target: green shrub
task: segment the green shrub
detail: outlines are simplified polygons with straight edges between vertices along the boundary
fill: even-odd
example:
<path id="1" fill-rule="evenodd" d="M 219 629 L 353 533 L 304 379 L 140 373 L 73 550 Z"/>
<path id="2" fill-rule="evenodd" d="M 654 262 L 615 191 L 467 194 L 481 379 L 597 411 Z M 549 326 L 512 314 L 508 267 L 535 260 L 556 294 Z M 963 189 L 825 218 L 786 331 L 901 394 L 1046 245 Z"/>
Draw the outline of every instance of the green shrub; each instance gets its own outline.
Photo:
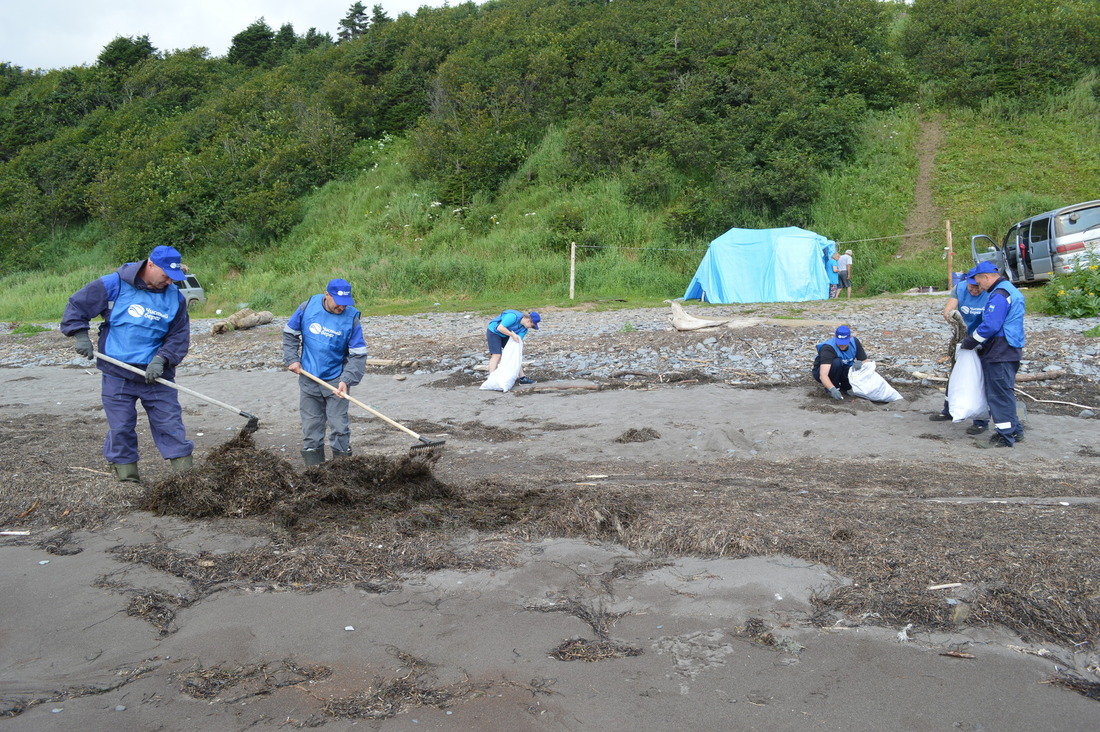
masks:
<path id="1" fill-rule="evenodd" d="M 41 332 L 49 331 L 49 328 L 27 323 L 17 324 L 12 330 L 11 333 L 15 335 L 31 336 Z"/>
<path id="2" fill-rule="evenodd" d="M 928 286 L 932 284 L 944 285 L 947 279 L 946 270 L 941 267 L 939 259 L 931 260 L 896 260 L 875 268 L 868 275 L 865 281 L 861 281 L 857 268 L 854 286 L 869 295 L 875 295 L 883 293 L 900 293 L 914 287 Z"/>
<path id="3" fill-rule="evenodd" d="M 1049 304 L 1048 311 L 1053 314 L 1073 318 L 1092 317 L 1100 315 L 1100 264 L 1096 258 L 1091 258 L 1077 270 L 1067 275 L 1056 276 L 1044 287 L 1043 294 Z"/>

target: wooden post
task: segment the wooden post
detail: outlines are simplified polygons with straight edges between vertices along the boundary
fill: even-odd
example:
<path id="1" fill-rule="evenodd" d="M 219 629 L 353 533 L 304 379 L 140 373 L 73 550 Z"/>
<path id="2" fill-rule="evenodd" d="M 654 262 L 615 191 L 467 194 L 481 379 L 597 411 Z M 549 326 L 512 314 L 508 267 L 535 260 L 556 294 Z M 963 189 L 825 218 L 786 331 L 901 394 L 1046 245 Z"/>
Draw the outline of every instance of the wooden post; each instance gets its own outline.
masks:
<path id="1" fill-rule="evenodd" d="M 569 298 L 572 302 L 574 298 L 575 286 L 575 265 L 576 245 L 575 241 L 571 243 L 570 268 L 569 293 Z"/>
<path id="2" fill-rule="evenodd" d="M 954 275 L 953 264 L 953 258 L 954 254 L 953 249 L 952 229 L 950 220 L 946 220 L 946 239 L 947 243 L 946 250 L 946 255 L 948 271 L 948 291 L 953 291 L 954 286 L 953 273 Z"/>

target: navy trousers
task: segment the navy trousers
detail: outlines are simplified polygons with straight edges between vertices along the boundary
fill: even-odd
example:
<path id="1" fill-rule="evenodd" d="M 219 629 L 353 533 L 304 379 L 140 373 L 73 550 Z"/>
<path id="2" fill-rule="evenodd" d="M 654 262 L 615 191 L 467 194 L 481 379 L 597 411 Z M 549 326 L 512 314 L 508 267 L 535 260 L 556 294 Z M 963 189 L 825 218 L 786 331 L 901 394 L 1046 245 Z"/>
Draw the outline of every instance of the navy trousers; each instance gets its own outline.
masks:
<path id="1" fill-rule="evenodd" d="M 842 392 L 851 391 L 852 387 L 849 381 L 850 364 L 846 364 L 838 358 L 831 362 L 828 376 L 836 388 Z M 818 383 L 821 383 L 819 370 L 821 365 L 811 368 L 813 377 Z"/>
<path id="2" fill-rule="evenodd" d="M 1006 439 L 1010 444 L 1014 444 L 1016 435 L 1023 436 L 1023 428 L 1019 420 L 1014 389 L 1016 376 L 1020 362 L 999 362 L 989 363 L 983 360 L 982 365 L 985 392 L 994 429 Z"/>
<path id="3" fill-rule="evenodd" d="M 134 463 L 138 461 L 137 414 L 136 406 L 139 399 L 148 417 L 151 433 L 156 447 L 165 460 L 192 455 L 194 444 L 187 439 L 177 392 L 173 389 L 159 384 L 148 384 L 143 381 L 134 381 L 104 374 L 102 382 L 102 401 L 109 428 L 104 444 L 103 453 L 108 462 L 120 464 Z"/>

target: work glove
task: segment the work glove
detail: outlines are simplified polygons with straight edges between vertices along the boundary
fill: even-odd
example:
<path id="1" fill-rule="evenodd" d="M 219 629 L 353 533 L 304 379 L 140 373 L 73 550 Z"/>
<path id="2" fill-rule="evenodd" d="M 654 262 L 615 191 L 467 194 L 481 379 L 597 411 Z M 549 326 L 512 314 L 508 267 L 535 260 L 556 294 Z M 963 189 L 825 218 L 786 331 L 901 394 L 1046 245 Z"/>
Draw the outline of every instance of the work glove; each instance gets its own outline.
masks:
<path id="1" fill-rule="evenodd" d="M 155 383 L 157 379 L 163 375 L 166 364 L 166 359 L 160 355 L 154 357 L 148 365 L 145 374 L 145 381 L 149 384 Z"/>
<path id="2" fill-rule="evenodd" d="M 863 360 L 855 360 L 852 364 L 850 368 L 851 371 L 860 371 L 863 366 Z"/>
<path id="3" fill-rule="evenodd" d="M 979 346 L 979 342 L 972 336 L 968 336 L 960 342 L 960 348 L 967 350 L 973 350 Z"/>
<path id="4" fill-rule="evenodd" d="M 74 340 L 74 348 L 79 354 L 88 359 L 94 359 L 94 350 L 87 330 L 76 331 L 73 336 Z"/>
<path id="5" fill-rule="evenodd" d="M 833 386 L 834 387 L 829 388 L 828 392 L 834 400 L 841 401 L 843 400 L 843 396 L 840 391 L 837 387 Z"/>

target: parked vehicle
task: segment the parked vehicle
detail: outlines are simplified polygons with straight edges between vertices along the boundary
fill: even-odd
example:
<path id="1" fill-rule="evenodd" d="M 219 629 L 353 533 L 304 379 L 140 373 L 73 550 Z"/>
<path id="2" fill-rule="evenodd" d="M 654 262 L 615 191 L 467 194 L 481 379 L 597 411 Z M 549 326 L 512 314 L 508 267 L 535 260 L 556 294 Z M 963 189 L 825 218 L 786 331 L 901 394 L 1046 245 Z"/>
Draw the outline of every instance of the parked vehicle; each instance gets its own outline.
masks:
<path id="1" fill-rule="evenodd" d="M 1015 284 L 1029 284 L 1045 282 L 1057 274 L 1070 273 L 1081 258 L 1100 257 L 1100 199 L 1075 204 L 1033 216 L 1018 222 L 1010 228 L 1000 245 L 987 235 L 975 235 L 970 238 L 974 262 L 991 261 L 1005 277 Z"/>
<path id="2" fill-rule="evenodd" d="M 177 285 L 180 291 L 185 297 L 188 310 L 191 311 L 198 305 L 205 302 L 207 299 L 203 288 L 195 275 L 188 273 L 185 281 L 182 281 Z"/>

